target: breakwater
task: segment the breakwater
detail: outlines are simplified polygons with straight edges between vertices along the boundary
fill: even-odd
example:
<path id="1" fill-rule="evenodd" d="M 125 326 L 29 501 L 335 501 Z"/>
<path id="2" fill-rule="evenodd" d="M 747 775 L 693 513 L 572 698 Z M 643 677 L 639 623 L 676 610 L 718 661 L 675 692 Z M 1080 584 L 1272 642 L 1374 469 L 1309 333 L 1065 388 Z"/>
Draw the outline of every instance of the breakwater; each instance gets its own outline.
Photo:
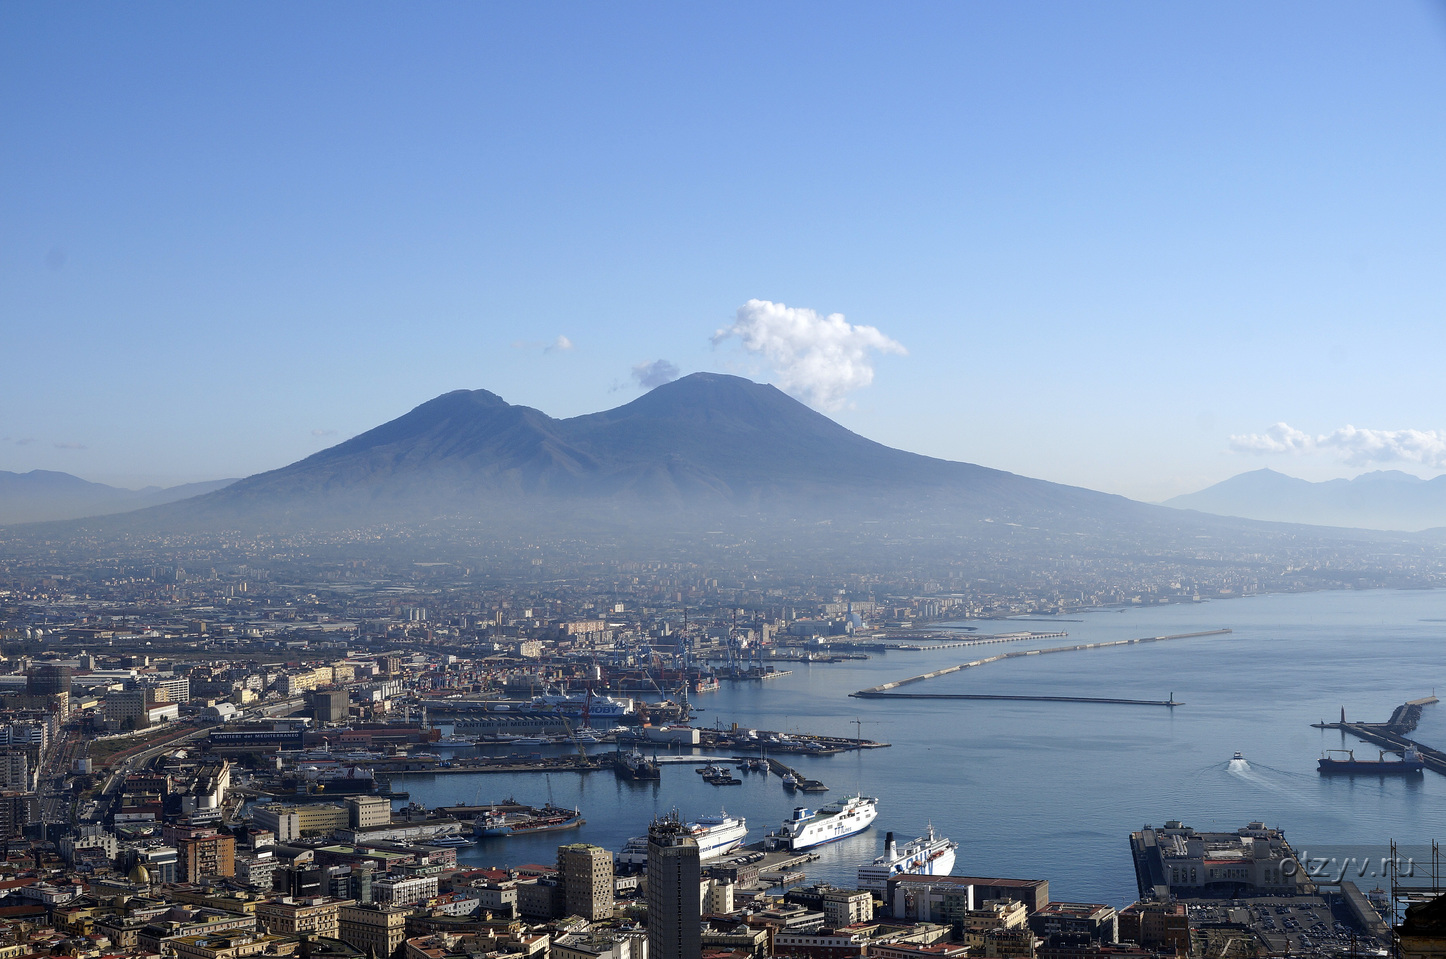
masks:
<path id="1" fill-rule="evenodd" d="M 1054 702 L 1108 704 L 1160 706 L 1172 708 L 1186 704 L 1170 698 L 1166 700 L 1149 700 L 1124 698 L 1044 695 L 968 694 L 957 694 L 878 692 L 861 691 L 852 695 L 862 698 L 891 699 L 932 699 L 955 700 Z"/>
<path id="2" fill-rule="evenodd" d="M 1079 644 L 1041 649 L 1018 650 L 960 664 L 853 692 L 850 696 L 858 698 L 877 698 L 891 690 L 968 669 L 1008 659 L 1067 652 L 1120 647 L 1149 643 L 1227 634 L 1233 632 L 1228 627 L 1194 632 L 1111 641 Z"/>

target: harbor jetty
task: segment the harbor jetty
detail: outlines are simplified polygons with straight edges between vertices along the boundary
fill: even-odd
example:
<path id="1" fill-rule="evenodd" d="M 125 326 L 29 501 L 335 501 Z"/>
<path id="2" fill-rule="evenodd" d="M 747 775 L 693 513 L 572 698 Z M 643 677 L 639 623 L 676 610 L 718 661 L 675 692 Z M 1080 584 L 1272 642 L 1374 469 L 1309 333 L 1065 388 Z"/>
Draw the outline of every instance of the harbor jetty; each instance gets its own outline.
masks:
<path id="1" fill-rule="evenodd" d="M 1446 776 L 1446 752 L 1424 745 L 1409 738 L 1406 734 L 1415 730 L 1423 707 L 1439 701 L 1435 694 L 1407 702 L 1397 707 L 1388 721 L 1384 723 L 1370 723 L 1350 722 L 1346 721 L 1344 706 L 1341 711 L 1341 721 L 1332 723 L 1320 722 L 1311 724 L 1313 728 L 1339 730 L 1395 753 L 1403 755 L 1406 749 L 1414 747 L 1426 767 Z"/>
<path id="2" fill-rule="evenodd" d="M 850 696 L 858 698 L 887 698 L 895 689 L 964 670 L 974 668 L 1009 659 L 1041 655 L 1097 649 L 1114 648 L 1150 643 L 1228 634 L 1233 631 L 1228 628 L 1187 633 L 1080 644 L 1039 649 L 1017 650 L 936 670 L 904 679 L 881 684 L 851 693 Z M 1137 701 L 1103 698 L 1073 697 L 1042 697 L 940 696 L 936 697 L 914 694 L 918 698 L 1023 698 L 1037 701 L 1122 702 L 1169 706 L 1182 705 L 1173 700 L 1173 694 L 1169 701 Z"/>
<path id="3" fill-rule="evenodd" d="M 1110 697 L 1095 697 L 1040 695 L 970 694 L 955 694 L 896 692 L 873 692 L 864 691 L 852 694 L 861 698 L 888 699 L 929 699 L 952 700 L 1007 701 L 1077 703 L 1159 706 L 1172 708 L 1186 704 L 1173 699 L 1173 692 L 1168 700 L 1150 700 Z"/>

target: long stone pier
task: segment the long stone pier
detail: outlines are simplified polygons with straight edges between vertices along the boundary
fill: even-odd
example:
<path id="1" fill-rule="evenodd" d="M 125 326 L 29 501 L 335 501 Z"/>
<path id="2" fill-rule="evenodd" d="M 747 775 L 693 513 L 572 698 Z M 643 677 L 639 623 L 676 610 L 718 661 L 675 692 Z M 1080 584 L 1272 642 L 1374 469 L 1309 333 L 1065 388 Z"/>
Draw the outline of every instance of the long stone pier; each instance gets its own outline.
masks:
<path id="1" fill-rule="evenodd" d="M 1173 694 L 1169 700 L 1149 700 L 1109 697 L 1090 697 L 1039 695 L 969 694 L 944 694 L 897 692 L 872 692 L 865 690 L 850 695 L 860 698 L 885 699 L 931 699 L 954 700 L 1053 702 L 1107 704 L 1139 705 L 1173 707 L 1186 705 L 1182 702 L 1173 700 Z"/>
<path id="2" fill-rule="evenodd" d="M 1233 631 L 1228 628 L 1187 633 L 1053 647 L 1044 649 L 1017 650 L 944 668 L 904 679 L 882 684 L 852 693 L 851 697 L 864 698 L 876 698 L 900 687 L 928 680 L 952 673 L 1008 659 L 1057 653 L 1120 647 L 1173 640 L 1228 634 Z M 1161 702 L 1162 706 L 1173 703 L 1173 696 L 1170 703 Z"/>

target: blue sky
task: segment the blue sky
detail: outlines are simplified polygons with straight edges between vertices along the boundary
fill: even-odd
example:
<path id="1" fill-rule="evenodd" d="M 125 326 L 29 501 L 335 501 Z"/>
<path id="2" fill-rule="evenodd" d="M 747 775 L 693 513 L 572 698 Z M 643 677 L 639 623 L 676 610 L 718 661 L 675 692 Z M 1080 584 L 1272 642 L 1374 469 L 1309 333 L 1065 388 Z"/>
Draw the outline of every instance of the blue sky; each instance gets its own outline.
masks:
<path id="1" fill-rule="evenodd" d="M 127 486 L 241 475 L 286 464 L 454 388 L 481 388 L 560 417 L 609 408 L 640 395 L 639 365 L 736 372 L 782 384 L 858 432 L 894 446 L 1147 499 L 1163 499 L 1263 465 L 1316 480 L 1379 468 L 1446 473 L 1446 5 L 1333 3 L 127 4 L 15 2 L 0 6 L 0 309 L 7 360 L 0 381 L 0 470 L 56 469 Z"/>

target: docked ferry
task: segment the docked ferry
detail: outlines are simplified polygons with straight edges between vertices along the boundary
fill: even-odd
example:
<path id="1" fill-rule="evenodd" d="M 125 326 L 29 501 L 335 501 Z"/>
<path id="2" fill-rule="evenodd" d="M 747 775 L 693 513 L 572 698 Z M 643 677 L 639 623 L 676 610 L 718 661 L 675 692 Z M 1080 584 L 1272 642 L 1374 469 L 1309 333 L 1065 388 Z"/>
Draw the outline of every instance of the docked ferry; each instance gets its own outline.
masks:
<path id="1" fill-rule="evenodd" d="M 602 695 L 550 692 L 533 698 L 533 707 L 571 715 L 587 715 L 590 720 L 616 720 L 632 716 L 636 711 L 634 700 L 627 698 L 618 698 Z"/>
<path id="2" fill-rule="evenodd" d="M 685 834 L 698 844 L 700 862 L 721 856 L 737 848 L 743 841 L 747 832 L 746 819 L 742 817 L 731 817 L 724 811 L 717 815 L 703 816 L 684 825 Z M 648 838 L 643 836 L 629 839 L 618 857 L 618 862 L 634 865 L 645 865 L 647 861 Z"/>
<path id="3" fill-rule="evenodd" d="M 877 799 L 855 795 L 813 810 L 801 806 L 794 809 L 792 817 L 767 837 L 773 847 L 802 850 L 850 836 L 866 829 L 877 816 Z"/>
<path id="4" fill-rule="evenodd" d="M 958 844 L 946 838 L 936 836 L 931 824 L 926 835 L 913 840 L 902 847 L 897 846 L 892 832 L 887 833 L 884 853 L 870 864 L 859 867 L 857 877 L 857 889 L 883 893 L 890 878 L 902 874 L 935 875 L 948 875 L 953 868 Z"/>

